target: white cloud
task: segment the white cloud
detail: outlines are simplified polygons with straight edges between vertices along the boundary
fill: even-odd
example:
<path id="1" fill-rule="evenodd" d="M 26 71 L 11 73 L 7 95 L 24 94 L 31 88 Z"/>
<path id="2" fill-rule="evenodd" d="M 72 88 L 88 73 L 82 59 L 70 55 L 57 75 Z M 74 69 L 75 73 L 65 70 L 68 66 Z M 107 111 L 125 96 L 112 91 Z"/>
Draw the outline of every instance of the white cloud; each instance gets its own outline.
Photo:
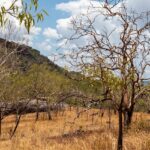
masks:
<path id="1" fill-rule="evenodd" d="M 37 43 L 36 46 L 39 50 L 44 51 L 50 52 L 52 47 L 49 41 L 50 40 L 45 39 L 47 40 L 42 41 L 41 43 Z"/>
<path id="2" fill-rule="evenodd" d="M 27 31 L 24 26 L 18 26 L 16 25 L 17 21 L 15 22 L 11 21 L 13 22 L 11 24 L 7 24 L 6 26 L 2 28 L 1 26 L 0 31 L 0 37 L 11 41 L 18 42 L 22 44 L 25 44 L 30 46 L 34 46 L 33 44 L 33 40 L 38 37 L 38 36 L 40 33 L 42 29 L 39 27 L 35 27 L 34 25 L 31 29 L 30 35 L 29 33 L 28 35 Z"/>
<path id="3" fill-rule="evenodd" d="M 13 0 L 6 0 L 8 1 L 4 0 L 0 0 L 0 8 L 2 6 L 6 7 L 7 10 L 11 5 L 13 1 L 14 2 Z M 22 5 L 21 0 L 18 0 L 15 4 L 16 6 L 21 7 Z"/>
<path id="4" fill-rule="evenodd" d="M 56 39 L 60 37 L 59 36 L 56 29 L 55 29 L 48 27 L 49 28 L 45 28 L 43 32 L 43 35 L 47 37 L 48 38 Z"/>
<path id="5" fill-rule="evenodd" d="M 71 15 L 75 15 L 83 13 L 86 13 L 87 12 L 87 8 L 91 5 L 89 4 L 93 4 L 95 6 L 99 6 L 100 3 L 98 1 L 94 1 L 94 0 L 93 1 L 89 0 L 75 0 L 77 1 L 72 1 L 65 3 L 61 3 L 57 5 L 56 4 L 56 9 L 59 10 L 67 12 L 71 14 Z"/>
<path id="6" fill-rule="evenodd" d="M 92 16 L 90 17 L 94 17 L 94 15 L 98 15 L 95 13 L 95 14 L 91 11 L 95 11 L 96 9 L 99 11 L 105 11 L 101 9 L 100 6 L 103 5 L 103 2 L 101 2 L 94 0 L 74 0 L 65 3 L 61 3 L 56 5 L 56 9 L 65 12 L 69 13 L 71 15 L 67 18 L 62 18 L 57 20 L 57 24 L 56 28 L 59 34 L 64 35 L 62 36 L 67 36 L 72 33 L 71 30 L 72 29 L 71 22 L 72 18 L 74 18 L 80 14 L 85 14 L 88 12 L 92 12 Z M 115 20 L 107 21 L 105 20 L 104 22 L 104 18 L 101 14 L 96 20 L 94 24 L 95 28 L 100 32 L 105 29 L 106 30 L 110 31 L 117 27 L 117 31 L 119 31 L 118 29 L 119 27 L 118 22 Z M 132 10 L 131 9 L 138 11 L 136 12 L 150 11 L 149 5 L 150 7 L 150 1 L 146 0 L 137 0 L 135 3 L 135 0 L 125 0 L 128 10 Z M 91 5 L 96 7 L 94 9 L 90 7 Z"/>
<path id="7" fill-rule="evenodd" d="M 56 5 L 56 9 L 69 14 L 69 17 L 65 18 L 61 18 L 57 20 L 56 30 L 60 35 L 58 36 L 63 37 L 71 37 L 73 33 L 71 21 L 72 19 L 81 14 L 85 14 L 88 12 L 92 12 L 92 15 L 89 17 L 93 18 L 98 14 L 94 13 L 95 7 L 93 11 L 89 6 L 91 6 L 91 4 L 96 7 L 103 5 L 104 3 L 94 0 L 73 0 L 65 3 L 61 3 Z M 101 15 L 97 17 L 95 21 L 94 26 L 95 27 L 97 32 L 100 33 L 104 31 L 110 32 L 114 29 L 116 29 L 114 33 L 112 34 L 111 39 L 112 42 L 115 43 L 117 42 L 117 39 L 119 39 L 118 34 L 119 33 L 121 29 L 120 22 L 119 22 L 116 20 L 104 20 L 104 17 Z M 150 0 L 137 0 L 135 3 L 135 0 L 125 0 L 129 12 L 131 9 L 136 11 L 139 13 L 145 11 L 150 11 L 150 7 L 149 9 L 150 4 Z M 66 53 L 70 49 L 73 47 L 83 45 L 81 44 L 86 44 L 86 42 L 90 42 L 90 41 L 87 36 L 86 38 L 78 40 L 71 41 L 66 44 L 67 43 L 63 41 L 57 44 L 60 46 L 62 46 L 62 52 Z M 98 8 L 97 7 L 98 11 L 103 11 L 102 9 Z M 65 43 L 65 46 L 63 46 L 63 43 Z"/>
<path id="8" fill-rule="evenodd" d="M 98 11 L 102 11 L 100 10 L 99 10 L 101 5 L 103 4 L 102 2 L 86 0 L 78 0 L 76 1 L 71 1 L 67 3 L 61 3 L 56 6 L 56 9 L 59 10 L 70 13 L 70 16 L 67 18 L 62 18 L 57 20 L 57 23 L 56 28 L 61 37 L 66 38 L 70 38 L 75 32 L 72 25 L 72 20 L 75 19 L 75 21 L 78 21 L 80 15 L 90 13 L 89 17 L 93 19 L 99 12 L 95 12 L 95 9 L 98 9 Z M 109 32 L 111 32 L 115 27 L 116 29 L 116 25 L 114 22 L 110 21 L 104 21 L 104 16 L 100 15 L 99 15 L 95 21 L 94 26 L 97 31 L 97 32 L 101 32 L 102 30 L 106 30 Z M 67 42 L 68 48 L 69 48 L 77 46 L 80 46 L 84 44 L 86 45 L 91 39 L 87 36 L 84 36 L 84 38 L 82 38 L 71 41 L 70 41 L 69 45 Z M 87 19 L 85 16 L 83 19 L 82 17 L 83 24 L 87 25 L 86 20 Z M 98 7 L 96 8 L 92 8 L 94 7 Z M 91 7 L 92 5 L 93 7 Z"/>
<path id="9" fill-rule="evenodd" d="M 139 13 L 145 11 L 150 11 L 150 6 L 149 8 L 150 4 L 150 0 L 137 0 L 135 3 L 135 0 L 126 0 L 127 4 L 127 6 L 130 10 L 132 7 L 132 9 L 137 11 Z"/>
<path id="10" fill-rule="evenodd" d="M 33 26 L 30 31 L 30 34 L 33 35 L 39 35 L 41 33 L 42 29 L 39 27 L 37 27 Z"/>

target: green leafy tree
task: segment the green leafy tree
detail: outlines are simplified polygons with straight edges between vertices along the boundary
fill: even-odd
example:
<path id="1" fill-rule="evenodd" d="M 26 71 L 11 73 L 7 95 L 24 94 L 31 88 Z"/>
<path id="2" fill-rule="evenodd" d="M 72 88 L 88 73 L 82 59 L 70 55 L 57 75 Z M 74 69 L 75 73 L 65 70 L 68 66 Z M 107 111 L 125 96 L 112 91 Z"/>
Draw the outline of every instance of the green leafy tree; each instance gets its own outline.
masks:
<path id="1" fill-rule="evenodd" d="M 2 5 L 0 8 L 0 24 L 1 26 L 5 26 L 6 23 L 10 20 L 8 16 L 11 16 L 17 19 L 20 23 L 20 24 L 24 24 L 24 25 L 29 33 L 31 27 L 36 23 L 34 22 L 43 21 L 44 19 L 44 15 L 48 15 L 48 13 L 44 9 L 41 11 L 38 10 L 39 5 L 39 1 L 37 0 L 30 0 L 30 2 L 29 2 L 25 0 L 13 0 L 9 7 L 5 7 L 5 5 Z M 20 3 L 19 5 L 17 4 Z"/>
<path id="2" fill-rule="evenodd" d="M 34 64 L 36 65 L 32 65 L 28 72 L 26 73 L 25 77 L 27 81 L 28 90 L 29 96 L 30 97 L 37 100 L 37 109 L 36 120 L 37 120 L 39 115 L 38 110 L 38 102 L 43 99 L 47 101 L 49 105 L 51 103 L 56 103 L 57 101 L 58 96 L 60 93 L 65 91 L 68 90 L 69 81 L 68 81 L 63 77 L 65 76 L 60 75 L 60 73 L 54 71 L 50 71 L 47 65 L 40 65 Z"/>

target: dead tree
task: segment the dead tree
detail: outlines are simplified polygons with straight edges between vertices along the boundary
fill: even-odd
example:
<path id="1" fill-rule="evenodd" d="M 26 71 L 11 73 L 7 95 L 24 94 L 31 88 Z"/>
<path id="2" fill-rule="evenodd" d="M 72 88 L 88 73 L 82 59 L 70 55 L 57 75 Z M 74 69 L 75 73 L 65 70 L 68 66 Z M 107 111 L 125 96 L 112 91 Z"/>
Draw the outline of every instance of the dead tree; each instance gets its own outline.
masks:
<path id="1" fill-rule="evenodd" d="M 15 41 L 19 40 L 21 42 L 25 42 L 26 40 L 20 37 L 18 33 L 18 30 L 14 24 L 9 22 L 10 23 L 5 24 L 6 26 L 6 28 L 0 28 L 0 83 L 1 85 L 0 90 L 0 94 L 1 96 L 0 103 L 8 102 L 7 101 L 5 98 L 5 96 L 7 97 L 5 92 L 5 85 L 8 84 L 7 80 L 6 78 L 10 77 L 12 72 L 18 67 L 18 60 L 17 55 L 24 51 L 26 49 L 23 49 L 22 45 L 18 43 L 18 44 L 11 41 L 11 40 Z M 1 133 L 1 125 L 3 117 L 3 110 L 4 108 L 0 106 L 0 135 Z M 8 85 L 7 87 L 9 87 Z"/>

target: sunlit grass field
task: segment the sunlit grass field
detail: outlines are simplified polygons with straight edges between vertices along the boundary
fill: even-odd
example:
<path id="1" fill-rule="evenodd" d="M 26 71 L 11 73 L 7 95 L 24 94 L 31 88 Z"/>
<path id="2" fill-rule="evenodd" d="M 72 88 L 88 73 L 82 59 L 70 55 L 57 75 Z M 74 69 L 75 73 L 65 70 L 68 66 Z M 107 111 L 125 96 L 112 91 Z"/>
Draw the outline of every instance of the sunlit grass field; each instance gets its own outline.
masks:
<path id="1" fill-rule="evenodd" d="M 109 113 L 106 109 L 105 111 L 100 110 L 92 109 L 86 111 L 82 108 L 79 108 L 78 112 L 83 112 L 78 114 L 76 108 L 69 109 L 69 108 L 64 111 L 57 112 L 52 112 L 52 120 L 48 120 L 47 113 L 41 113 L 38 121 L 35 121 L 35 114 L 31 114 L 25 115 L 21 118 L 21 121 L 17 130 L 13 138 L 10 141 L 10 135 L 15 124 L 15 116 L 10 116 L 3 120 L 2 125 L 2 134 L 0 140 L 0 150 L 116 150 L 117 136 L 117 129 L 118 131 L 117 122 L 117 116 L 113 112 Z M 150 150 L 150 115 L 145 113 L 135 113 L 133 119 L 132 127 L 128 131 L 124 131 L 124 150 Z M 104 115 L 101 114 L 104 112 Z"/>

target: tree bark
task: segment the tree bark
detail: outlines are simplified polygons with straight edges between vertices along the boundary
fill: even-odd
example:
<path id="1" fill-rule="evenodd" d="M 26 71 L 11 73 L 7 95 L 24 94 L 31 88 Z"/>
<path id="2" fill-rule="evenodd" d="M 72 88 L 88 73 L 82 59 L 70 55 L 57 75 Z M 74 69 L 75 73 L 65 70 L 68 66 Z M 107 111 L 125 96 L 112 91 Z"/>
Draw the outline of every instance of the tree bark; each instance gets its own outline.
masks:
<path id="1" fill-rule="evenodd" d="M 0 135 L 1 137 L 2 127 L 2 112 L 0 107 Z"/>
<path id="2" fill-rule="evenodd" d="M 39 100 L 37 98 L 36 103 L 37 101 L 36 112 L 36 122 L 39 118 Z"/>
<path id="3" fill-rule="evenodd" d="M 128 129 L 130 127 L 132 120 L 133 113 L 133 109 L 130 108 L 130 109 L 125 110 L 123 114 L 124 114 L 124 128 Z"/>
<path id="4" fill-rule="evenodd" d="M 108 120 L 109 126 L 109 130 L 111 127 L 111 111 L 110 106 L 108 112 L 109 122 Z"/>
<path id="5" fill-rule="evenodd" d="M 52 120 L 52 118 L 50 108 L 48 101 L 47 103 L 47 110 L 48 116 L 48 120 Z"/>
<path id="6" fill-rule="evenodd" d="M 20 114 L 16 122 L 15 128 L 14 129 L 10 137 L 10 139 L 13 137 L 17 129 L 20 122 L 20 117 L 21 119 L 22 114 Z"/>
<path id="7" fill-rule="evenodd" d="M 121 110 L 118 110 L 119 119 L 119 123 L 118 134 L 118 141 L 117 150 L 122 150 L 123 148 L 123 132 L 122 119 L 122 107 Z"/>

